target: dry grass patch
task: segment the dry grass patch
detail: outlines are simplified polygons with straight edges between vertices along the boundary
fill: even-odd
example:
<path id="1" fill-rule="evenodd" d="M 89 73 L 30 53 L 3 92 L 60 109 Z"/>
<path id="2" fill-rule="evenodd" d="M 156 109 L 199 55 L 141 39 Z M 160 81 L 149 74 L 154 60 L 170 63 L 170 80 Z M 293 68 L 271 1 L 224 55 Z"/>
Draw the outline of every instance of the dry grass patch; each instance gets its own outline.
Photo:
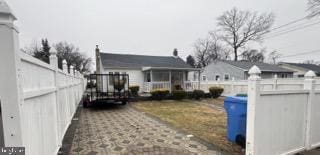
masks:
<path id="1" fill-rule="evenodd" d="M 236 145 L 229 142 L 226 137 L 226 128 L 227 120 L 225 111 L 213 109 L 201 103 L 201 101 L 186 100 L 180 101 L 149 101 L 139 102 L 132 105 L 140 110 L 152 115 L 171 124 L 176 127 L 181 129 L 221 148 L 221 150 L 228 152 L 232 154 L 240 154 L 241 150 L 239 146 Z"/>

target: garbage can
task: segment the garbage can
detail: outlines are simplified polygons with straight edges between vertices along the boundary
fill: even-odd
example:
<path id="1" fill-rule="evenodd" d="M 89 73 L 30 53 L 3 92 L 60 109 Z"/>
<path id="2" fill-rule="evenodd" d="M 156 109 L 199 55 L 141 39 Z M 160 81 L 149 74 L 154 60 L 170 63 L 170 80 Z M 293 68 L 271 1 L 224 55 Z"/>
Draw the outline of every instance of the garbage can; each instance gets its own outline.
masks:
<path id="1" fill-rule="evenodd" d="M 244 140 L 245 142 L 246 134 L 246 125 L 247 105 L 247 97 L 230 96 L 225 98 L 224 103 L 224 107 L 226 110 L 228 118 L 227 119 L 227 137 L 229 141 L 237 143 L 243 143 Z"/>

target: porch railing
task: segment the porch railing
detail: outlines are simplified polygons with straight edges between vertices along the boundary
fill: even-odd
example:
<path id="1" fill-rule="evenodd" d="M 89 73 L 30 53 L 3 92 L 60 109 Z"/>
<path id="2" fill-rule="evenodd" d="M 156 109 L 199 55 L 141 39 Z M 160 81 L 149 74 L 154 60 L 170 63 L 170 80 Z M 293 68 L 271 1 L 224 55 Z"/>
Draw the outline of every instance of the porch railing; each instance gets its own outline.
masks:
<path id="1" fill-rule="evenodd" d="M 144 82 L 143 88 L 143 92 L 149 92 L 156 89 L 163 89 L 172 90 L 172 86 L 170 82 Z M 196 89 L 199 89 L 199 82 L 197 81 L 185 81 L 182 86 L 182 88 L 186 91 L 192 91 Z"/>
<path id="2" fill-rule="evenodd" d="M 153 90 L 160 89 L 164 89 L 171 90 L 171 83 L 169 82 L 144 82 L 143 88 L 144 92 L 151 92 Z"/>
<path id="3" fill-rule="evenodd" d="M 184 84 L 183 89 L 186 91 L 193 91 L 194 90 L 199 89 L 199 81 L 185 81 Z"/>

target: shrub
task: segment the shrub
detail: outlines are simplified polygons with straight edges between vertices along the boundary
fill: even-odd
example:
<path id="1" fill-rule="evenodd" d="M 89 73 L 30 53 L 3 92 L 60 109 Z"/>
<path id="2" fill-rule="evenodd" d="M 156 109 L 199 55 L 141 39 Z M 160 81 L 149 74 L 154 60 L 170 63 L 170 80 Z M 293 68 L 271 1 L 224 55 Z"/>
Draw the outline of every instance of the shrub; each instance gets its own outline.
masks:
<path id="1" fill-rule="evenodd" d="M 194 99 L 199 100 L 203 97 L 204 97 L 205 94 L 203 90 L 194 90 L 193 93 L 193 98 L 196 98 Z"/>
<path id="2" fill-rule="evenodd" d="M 175 85 L 174 88 L 175 86 L 175 90 L 183 90 L 181 86 L 182 85 Z"/>
<path id="3" fill-rule="evenodd" d="M 165 89 L 157 89 L 152 91 L 151 90 L 151 95 L 152 99 L 161 100 L 166 97 L 169 93 L 169 90 Z"/>
<path id="4" fill-rule="evenodd" d="M 211 98 L 211 93 L 205 93 L 204 96 L 204 98 Z"/>
<path id="5" fill-rule="evenodd" d="M 172 91 L 172 96 L 174 100 L 181 100 L 186 98 L 187 94 L 184 90 L 176 90 Z"/>
<path id="6" fill-rule="evenodd" d="M 209 90 L 210 93 L 213 98 L 217 98 L 221 96 L 221 95 L 224 90 L 223 88 L 219 87 L 210 87 Z"/>
<path id="7" fill-rule="evenodd" d="M 139 88 L 139 86 L 137 85 L 132 85 L 134 86 L 130 86 L 129 88 L 133 96 L 138 96 Z"/>

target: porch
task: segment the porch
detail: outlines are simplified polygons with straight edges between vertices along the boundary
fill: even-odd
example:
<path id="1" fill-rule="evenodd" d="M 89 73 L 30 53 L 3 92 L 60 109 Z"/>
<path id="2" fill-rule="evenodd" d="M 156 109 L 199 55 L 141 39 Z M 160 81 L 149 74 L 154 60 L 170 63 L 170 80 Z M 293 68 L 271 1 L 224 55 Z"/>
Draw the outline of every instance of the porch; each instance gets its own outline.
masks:
<path id="1" fill-rule="evenodd" d="M 200 82 L 199 80 L 193 81 L 190 80 L 192 79 L 188 79 L 188 72 L 192 71 L 196 71 L 200 74 L 200 69 L 193 69 L 195 68 L 186 69 L 166 68 L 168 69 L 160 68 L 156 68 L 152 67 L 154 68 L 145 68 L 143 69 L 144 77 L 144 81 L 142 89 L 142 91 L 148 93 L 152 91 L 152 90 L 161 89 L 166 89 L 170 91 L 175 90 L 179 90 L 192 91 L 200 88 Z M 201 78 L 196 78 L 199 79 Z"/>

